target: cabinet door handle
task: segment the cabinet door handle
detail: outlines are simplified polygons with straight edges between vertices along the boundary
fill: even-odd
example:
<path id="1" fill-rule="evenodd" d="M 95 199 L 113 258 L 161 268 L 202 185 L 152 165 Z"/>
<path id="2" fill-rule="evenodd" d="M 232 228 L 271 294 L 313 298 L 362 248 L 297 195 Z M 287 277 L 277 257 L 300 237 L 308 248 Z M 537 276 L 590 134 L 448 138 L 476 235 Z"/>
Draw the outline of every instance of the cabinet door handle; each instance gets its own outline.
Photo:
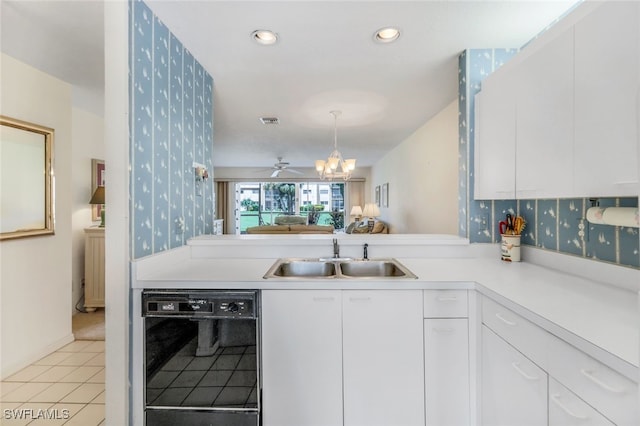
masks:
<path id="1" fill-rule="evenodd" d="M 620 185 L 618 186 L 625 185 L 637 184 L 639 180 L 633 180 L 635 181 L 622 181 L 612 183 L 615 185 Z"/>
<path id="2" fill-rule="evenodd" d="M 496 313 L 495 316 L 507 325 L 511 326 L 515 326 L 518 324 L 515 322 L 510 321 L 503 317 L 500 313 Z"/>
<path id="3" fill-rule="evenodd" d="M 352 302 L 367 302 L 371 300 L 371 297 L 349 297 L 349 301 Z"/>
<path id="4" fill-rule="evenodd" d="M 520 367 L 520 363 L 514 361 L 511 365 L 519 374 L 527 380 L 531 381 L 535 381 L 539 380 L 539 377 L 530 375 L 523 371 Z"/>
<path id="5" fill-rule="evenodd" d="M 580 369 L 581 374 L 600 387 L 605 390 L 609 392 L 618 394 L 625 393 L 627 389 L 621 388 L 617 388 L 607 384 L 602 381 L 598 378 L 594 376 L 592 370 Z"/>
<path id="6" fill-rule="evenodd" d="M 316 302 L 330 302 L 335 300 L 335 298 L 333 297 L 313 297 L 313 301 Z"/>
<path id="7" fill-rule="evenodd" d="M 438 298 L 437 296 L 437 301 L 445 302 L 452 301 L 457 301 L 458 299 L 457 297 L 453 296 L 449 296 L 447 297 L 443 296 L 439 296 Z"/>
<path id="8" fill-rule="evenodd" d="M 584 416 L 576 414 L 563 404 L 560 400 L 560 394 L 553 394 L 549 396 L 556 406 L 557 406 L 562 410 L 568 415 L 573 418 L 581 420 L 588 420 L 589 418 L 588 416 Z"/>
<path id="9" fill-rule="evenodd" d="M 455 330 L 454 328 L 444 327 L 433 327 L 432 330 L 437 333 L 445 333 L 449 334 L 454 332 Z"/>

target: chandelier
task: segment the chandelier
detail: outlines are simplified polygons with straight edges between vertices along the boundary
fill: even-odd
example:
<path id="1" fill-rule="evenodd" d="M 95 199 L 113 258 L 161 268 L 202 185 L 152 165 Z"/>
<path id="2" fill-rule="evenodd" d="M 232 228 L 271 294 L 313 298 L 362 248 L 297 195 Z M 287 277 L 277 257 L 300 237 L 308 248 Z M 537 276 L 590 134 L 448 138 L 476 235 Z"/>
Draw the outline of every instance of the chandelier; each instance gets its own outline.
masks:
<path id="1" fill-rule="evenodd" d="M 341 111 L 330 111 L 330 114 L 334 116 L 334 149 L 326 160 L 315 160 L 315 167 L 321 180 L 331 180 L 340 178 L 346 181 L 350 179 L 352 173 L 355 168 L 356 159 L 350 159 L 344 160 L 337 147 L 337 118 L 341 115 Z M 339 166 L 340 171 L 337 170 Z"/>

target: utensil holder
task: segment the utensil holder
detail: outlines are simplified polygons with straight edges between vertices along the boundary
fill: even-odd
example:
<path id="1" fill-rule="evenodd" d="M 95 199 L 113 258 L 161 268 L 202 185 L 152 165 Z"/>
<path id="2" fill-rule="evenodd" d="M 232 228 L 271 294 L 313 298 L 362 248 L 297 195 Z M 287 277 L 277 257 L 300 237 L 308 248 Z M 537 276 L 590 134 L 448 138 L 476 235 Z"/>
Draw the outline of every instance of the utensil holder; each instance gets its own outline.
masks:
<path id="1" fill-rule="evenodd" d="M 521 235 L 513 235 L 501 234 L 502 238 L 501 245 L 501 260 L 506 261 L 519 262 L 521 259 L 520 251 L 521 239 Z"/>

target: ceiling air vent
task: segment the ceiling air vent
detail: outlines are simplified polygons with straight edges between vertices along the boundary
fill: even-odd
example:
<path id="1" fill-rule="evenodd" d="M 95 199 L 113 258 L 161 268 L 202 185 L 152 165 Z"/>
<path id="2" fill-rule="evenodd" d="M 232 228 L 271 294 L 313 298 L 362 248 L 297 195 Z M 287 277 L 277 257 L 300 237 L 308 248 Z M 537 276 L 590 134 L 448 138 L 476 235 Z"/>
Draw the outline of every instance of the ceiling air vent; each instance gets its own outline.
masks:
<path id="1" fill-rule="evenodd" d="M 279 124 L 279 118 L 275 117 L 261 117 L 260 120 L 262 123 L 266 125 Z"/>

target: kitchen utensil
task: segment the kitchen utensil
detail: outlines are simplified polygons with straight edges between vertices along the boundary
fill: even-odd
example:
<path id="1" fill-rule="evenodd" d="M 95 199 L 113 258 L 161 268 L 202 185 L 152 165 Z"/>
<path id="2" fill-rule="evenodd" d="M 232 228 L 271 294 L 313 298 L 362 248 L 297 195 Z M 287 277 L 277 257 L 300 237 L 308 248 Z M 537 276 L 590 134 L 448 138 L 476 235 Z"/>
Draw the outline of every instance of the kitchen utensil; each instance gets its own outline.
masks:
<path id="1" fill-rule="evenodd" d="M 523 230 L 524 230 L 526 222 L 525 221 L 521 216 L 516 216 L 516 217 L 514 221 L 514 234 L 517 235 L 521 235 Z"/>
<path id="2" fill-rule="evenodd" d="M 507 229 L 507 225 L 508 226 L 506 221 L 500 221 L 499 224 L 499 231 L 501 235 L 507 234 L 506 233 Z"/>

